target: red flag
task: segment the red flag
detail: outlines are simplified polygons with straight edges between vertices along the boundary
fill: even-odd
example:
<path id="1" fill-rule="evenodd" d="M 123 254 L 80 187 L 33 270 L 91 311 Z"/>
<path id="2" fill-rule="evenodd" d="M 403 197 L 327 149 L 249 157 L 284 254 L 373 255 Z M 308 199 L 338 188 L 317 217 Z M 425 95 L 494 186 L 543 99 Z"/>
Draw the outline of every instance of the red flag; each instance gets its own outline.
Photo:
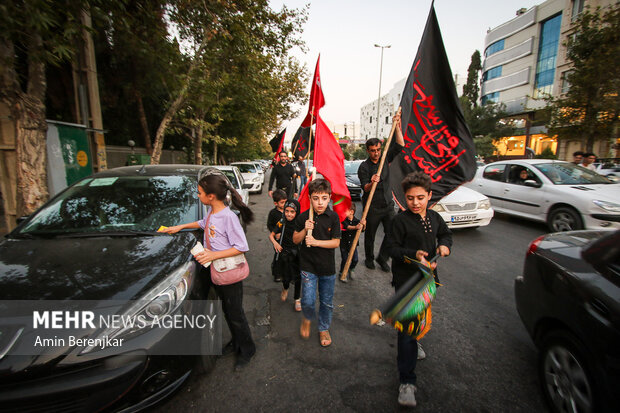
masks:
<path id="1" fill-rule="evenodd" d="M 310 95 L 308 114 L 302 123 L 300 127 L 308 127 L 315 123 L 319 113 L 319 109 L 325 105 L 325 101 L 324 96 L 322 90 L 319 69 L 320 54 L 317 61 L 313 80 Z"/>
<path id="2" fill-rule="evenodd" d="M 341 222 L 346 218 L 346 214 L 351 204 L 350 194 L 346 185 L 344 166 L 344 156 L 342 150 L 334 136 L 322 119 L 317 116 L 316 141 L 314 151 L 314 166 L 321 175 L 330 182 L 332 189 L 332 193 L 331 197 L 333 204 L 333 209 L 339 216 Z M 304 188 L 300 197 L 301 210 L 304 211 L 309 208 L 309 198 L 307 190 L 308 183 Z"/>

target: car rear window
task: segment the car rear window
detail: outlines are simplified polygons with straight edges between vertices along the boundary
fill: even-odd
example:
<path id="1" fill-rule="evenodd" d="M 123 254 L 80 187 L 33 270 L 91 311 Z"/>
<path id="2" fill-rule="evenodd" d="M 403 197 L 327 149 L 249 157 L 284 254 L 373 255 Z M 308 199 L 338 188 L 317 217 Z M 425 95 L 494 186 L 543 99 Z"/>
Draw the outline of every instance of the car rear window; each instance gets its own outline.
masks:
<path id="1" fill-rule="evenodd" d="M 243 173 L 251 173 L 256 172 L 256 166 L 253 164 L 233 164 Z"/>

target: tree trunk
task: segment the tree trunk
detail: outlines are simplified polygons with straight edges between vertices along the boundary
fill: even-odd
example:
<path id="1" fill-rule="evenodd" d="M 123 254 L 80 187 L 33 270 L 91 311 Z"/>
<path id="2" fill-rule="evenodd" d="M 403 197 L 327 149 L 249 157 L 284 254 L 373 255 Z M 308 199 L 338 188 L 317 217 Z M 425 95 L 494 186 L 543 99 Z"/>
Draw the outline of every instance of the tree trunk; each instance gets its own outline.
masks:
<path id="1" fill-rule="evenodd" d="M 213 144 L 213 164 L 217 164 L 217 160 L 218 152 L 217 154 L 218 146 L 216 141 L 214 141 Z"/>
<path id="2" fill-rule="evenodd" d="M 197 133 L 194 138 L 194 153 L 195 157 L 194 162 L 197 165 L 202 165 L 202 143 L 204 132 L 203 128 L 199 127 L 197 131 Z"/>
<path id="3" fill-rule="evenodd" d="M 134 88 L 134 96 L 136 101 L 143 138 L 146 150 L 149 155 L 152 155 L 153 151 L 147 120 L 144 108 L 142 97 L 140 91 Z"/>

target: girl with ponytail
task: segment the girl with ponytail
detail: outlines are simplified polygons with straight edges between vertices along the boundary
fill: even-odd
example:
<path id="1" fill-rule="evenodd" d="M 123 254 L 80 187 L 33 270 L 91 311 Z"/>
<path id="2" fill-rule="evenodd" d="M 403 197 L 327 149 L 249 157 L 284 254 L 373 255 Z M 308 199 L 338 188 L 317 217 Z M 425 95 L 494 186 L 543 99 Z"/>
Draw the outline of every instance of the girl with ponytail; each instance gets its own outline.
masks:
<path id="1" fill-rule="evenodd" d="M 238 209 L 244 222 L 249 223 L 253 221 L 253 213 L 248 206 L 244 204 L 240 196 L 223 175 L 219 174 L 207 174 L 200 179 L 198 185 L 198 197 L 203 204 L 211 207 L 205 217 L 199 221 L 166 228 L 161 231 L 172 234 L 184 229 L 193 229 L 202 228 L 204 232 L 204 246 L 210 245 L 210 249 L 206 249 L 195 255 L 196 260 L 203 265 L 217 259 L 230 257 L 244 253 L 249 250 L 248 243 L 238 217 L 226 204 L 227 196 L 230 192 L 231 203 Z M 225 318 L 232 335 L 232 339 L 222 350 L 223 355 L 233 353 L 237 355 L 235 369 L 239 370 L 249 363 L 256 350 L 242 305 L 243 297 L 243 280 L 233 284 L 225 285 L 218 285 L 211 283 L 220 297 Z M 203 266 L 201 271 L 210 278 L 210 269 Z"/>

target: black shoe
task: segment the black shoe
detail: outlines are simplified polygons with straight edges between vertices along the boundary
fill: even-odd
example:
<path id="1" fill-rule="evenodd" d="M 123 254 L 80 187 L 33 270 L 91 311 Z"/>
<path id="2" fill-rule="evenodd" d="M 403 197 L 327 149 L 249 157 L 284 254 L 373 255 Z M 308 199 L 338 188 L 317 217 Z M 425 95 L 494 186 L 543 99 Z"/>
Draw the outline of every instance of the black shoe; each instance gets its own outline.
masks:
<path id="1" fill-rule="evenodd" d="M 373 260 L 368 260 L 367 258 L 365 261 L 365 266 L 369 269 L 375 269 L 375 265 Z"/>
<path id="2" fill-rule="evenodd" d="M 240 372 L 244 370 L 248 365 L 251 359 L 252 358 L 247 358 L 243 357 L 239 356 L 241 357 L 238 357 L 235 363 L 235 367 L 234 368 L 235 372 Z"/>
<path id="3" fill-rule="evenodd" d="M 383 260 L 377 259 L 377 263 L 378 263 L 382 271 L 386 272 L 390 272 L 390 267 L 387 262 Z"/>
<path id="4" fill-rule="evenodd" d="M 235 349 L 233 341 L 231 339 L 222 349 L 222 357 L 230 355 L 236 352 Z"/>

